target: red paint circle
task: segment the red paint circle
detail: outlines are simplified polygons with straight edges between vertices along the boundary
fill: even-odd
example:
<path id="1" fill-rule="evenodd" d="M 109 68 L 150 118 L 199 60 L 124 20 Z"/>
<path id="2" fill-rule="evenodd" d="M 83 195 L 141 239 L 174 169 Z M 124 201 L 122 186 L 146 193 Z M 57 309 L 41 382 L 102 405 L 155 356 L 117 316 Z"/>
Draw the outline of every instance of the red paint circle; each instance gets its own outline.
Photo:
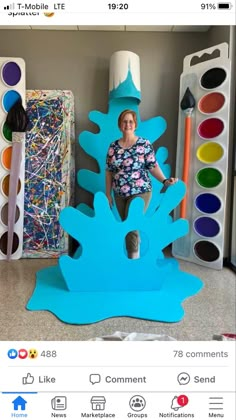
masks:
<path id="1" fill-rule="evenodd" d="M 211 139 L 216 137 L 220 135 L 222 132 L 224 128 L 224 124 L 222 120 L 218 118 L 209 118 L 200 123 L 198 127 L 198 132 L 199 136 L 205 139 Z"/>
<path id="2" fill-rule="evenodd" d="M 177 397 L 177 401 L 178 405 L 182 407 L 187 405 L 189 400 L 187 396 L 185 395 L 181 395 Z"/>

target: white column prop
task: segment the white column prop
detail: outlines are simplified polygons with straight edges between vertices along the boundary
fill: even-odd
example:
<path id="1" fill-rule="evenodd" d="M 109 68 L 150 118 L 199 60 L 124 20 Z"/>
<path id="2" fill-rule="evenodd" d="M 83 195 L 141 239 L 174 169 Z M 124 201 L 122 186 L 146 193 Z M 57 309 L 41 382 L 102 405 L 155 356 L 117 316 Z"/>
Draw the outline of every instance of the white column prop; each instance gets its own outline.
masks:
<path id="1" fill-rule="evenodd" d="M 140 101 L 141 97 L 140 76 L 140 60 L 138 55 L 132 52 L 128 51 L 116 51 L 111 57 L 110 61 L 109 84 L 109 91 L 110 99 L 125 97 L 135 97 Z"/>

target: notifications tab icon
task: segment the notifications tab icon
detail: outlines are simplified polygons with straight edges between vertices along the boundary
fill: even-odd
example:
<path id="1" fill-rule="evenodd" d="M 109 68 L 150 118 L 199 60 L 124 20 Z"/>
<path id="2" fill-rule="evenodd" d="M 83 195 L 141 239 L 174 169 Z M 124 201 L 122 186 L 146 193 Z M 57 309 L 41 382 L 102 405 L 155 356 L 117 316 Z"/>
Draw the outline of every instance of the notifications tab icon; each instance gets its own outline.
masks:
<path id="1" fill-rule="evenodd" d="M 51 401 L 51 405 L 53 410 L 65 410 L 67 407 L 67 400 L 66 396 L 55 396 Z"/>

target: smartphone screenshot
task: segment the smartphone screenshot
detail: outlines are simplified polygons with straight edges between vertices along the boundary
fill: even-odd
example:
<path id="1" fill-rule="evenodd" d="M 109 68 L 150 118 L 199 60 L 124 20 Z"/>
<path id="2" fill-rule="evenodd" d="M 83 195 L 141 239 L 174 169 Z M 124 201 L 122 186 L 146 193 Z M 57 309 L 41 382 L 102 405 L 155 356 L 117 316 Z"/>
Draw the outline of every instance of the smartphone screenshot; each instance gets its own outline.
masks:
<path id="1" fill-rule="evenodd" d="M 24 2 L 1 2 L 0 9 L 0 340 L 0 420 L 26 418 L 30 420 L 64 418 L 70 420 L 91 418 L 146 419 L 150 420 L 176 418 L 204 420 L 213 419 L 235 420 L 236 296 L 236 81 L 236 19 L 235 2 L 170 1 L 128 1 L 111 3 L 100 0 L 83 2 L 68 0 L 61 2 L 28 0 Z"/>

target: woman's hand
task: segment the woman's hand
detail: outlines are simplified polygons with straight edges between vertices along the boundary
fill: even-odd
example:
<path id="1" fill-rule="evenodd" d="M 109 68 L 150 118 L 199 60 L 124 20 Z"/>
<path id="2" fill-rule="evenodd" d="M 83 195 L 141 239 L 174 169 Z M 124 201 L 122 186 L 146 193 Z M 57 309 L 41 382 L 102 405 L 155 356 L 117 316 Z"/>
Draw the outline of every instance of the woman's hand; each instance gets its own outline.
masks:
<path id="1" fill-rule="evenodd" d="M 178 178 L 171 177 L 167 179 L 166 179 L 164 183 L 164 186 L 168 186 L 173 185 L 178 181 Z"/>

